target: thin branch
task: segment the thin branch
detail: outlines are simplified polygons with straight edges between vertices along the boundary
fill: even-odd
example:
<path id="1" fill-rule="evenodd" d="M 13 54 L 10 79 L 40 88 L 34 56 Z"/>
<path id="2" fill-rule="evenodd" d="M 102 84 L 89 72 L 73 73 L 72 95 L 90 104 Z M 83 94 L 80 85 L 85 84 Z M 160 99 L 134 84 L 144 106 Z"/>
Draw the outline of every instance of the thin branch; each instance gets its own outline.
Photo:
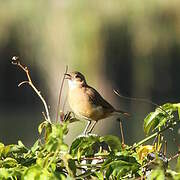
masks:
<path id="1" fill-rule="evenodd" d="M 180 153 L 179 151 L 178 153 L 168 159 L 168 162 L 174 159 L 179 157 Z"/>
<path id="2" fill-rule="evenodd" d="M 56 123 L 58 120 L 60 110 L 61 96 L 64 82 L 65 78 L 65 74 L 66 74 L 68 70 L 68 66 L 66 66 L 65 72 L 63 76 L 63 77 L 60 88 L 59 92 L 59 96 L 58 101 L 57 108 L 56 119 Z"/>
<path id="3" fill-rule="evenodd" d="M 84 179 L 89 176 L 95 173 L 91 171 L 87 172 L 86 172 L 75 177 L 75 179 Z"/>
<path id="4" fill-rule="evenodd" d="M 132 146 L 134 147 L 131 148 L 135 149 L 146 142 L 160 134 L 168 129 L 169 129 L 173 127 L 178 123 L 180 122 L 178 121 L 176 122 L 175 122 L 172 124 L 171 124 L 163 129 L 157 132 L 156 132 L 153 134 L 142 140 L 136 144 Z"/>
<path id="5" fill-rule="evenodd" d="M 46 119 L 46 116 L 44 112 L 42 112 L 43 117 Z"/>
<path id="6" fill-rule="evenodd" d="M 18 87 L 19 87 L 24 84 L 29 84 L 29 81 L 24 81 L 20 83 L 19 82 Z"/>
<path id="7" fill-rule="evenodd" d="M 159 107 L 159 105 L 155 103 L 150 100 L 143 98 L 129 97 L 121 95 L 118 91 L 118 90 L 113 89 L 113 92 L 118 96 L 121 98 L 134 101 L 138 101 L 148 103 L 153 105 L 157 107 Z"/>
<path id="8" fill-rule="evenodd" d="M 155 106 L 155 107 L 160 109 L 161 110 L 169 117 L 168 111 L 167 113 L 161 106 L 156 103 L 155 103 L 152 101 L 144 98 L 140 98 L 130 97 L 124 96 L 119 93 L 118 90 L 113 89 L 113 92 L 118 96 L 121 98 L 132 101 L 137 101 L 141 102 L 148 103 Z"/>
<path id="9" fill-rule="evenodd" d="M 120 126 L 121 138 L 122 143 L 122 147 L 123 149 L 125 144 L 124 141 L 124 135 L 123 131 L 122 122 L 120 120 Z"/>
<path id="10" fill-rule="evenodd" d="M 108 158 L 100 157 L 101 156 L 97 157 L 85 157 L 81 159 L 84 160 L 100 160 L 98 161 L 103 160 L 107 159 Z"/>
<path id="11" fill-rule="evenodd" d="M 78 164 L 78 166 L 83 166 L 90 167 L 101 168 L 100 164 Z"/>
<path id="12" fill-rule="evenodd" d="M 66 103 L 67 101 L 68 96 L 66 95 L 63 105 L 62 110 L 64 113 Z"/>
<path id="13" fill-rule="evenodd" d="M 167 152 L 167 141 L 165 141 L 164 144 L 163 155 L 166 156 Z"/>
<path id="14" fill-rule="evenodd" d="M 80 158 L 83 160 L 104 160 L 108 158 L 109 154 L 108 152 L 108 154 L 104 154 L 103 156 L 103 154 L 99 155 L 100 154 L 96 155 L 96 154 L 92 157 L 86 157 L 84 156 Z M 73 160 L 78 161 L 78 158 L 76 157 L 74 157 Z"/>
<path id="15" fill-rule="evenodd" d="M 37 90 L 37 89 L 34 85 L 31 79 L 28 68 L 27 67 L 22 65 L 19 60 L 19 57 L 15 57 L 15 55 L 12 59 L 12 64 L 17 66 L 21 68 L 26 74 L 28 81 L 24 81 L 19 84 L 18 87 L 19 87 L 24 84 L 26 84 L 26 83 L 30 85 L 30 87 L 34 90 L 41 100 L 44 106 L 46 113 L 46 119 L 50 124 L 51 122 L 49 112 L 48 107 L 45 100 L 42 96 L 40 91 Z"/>

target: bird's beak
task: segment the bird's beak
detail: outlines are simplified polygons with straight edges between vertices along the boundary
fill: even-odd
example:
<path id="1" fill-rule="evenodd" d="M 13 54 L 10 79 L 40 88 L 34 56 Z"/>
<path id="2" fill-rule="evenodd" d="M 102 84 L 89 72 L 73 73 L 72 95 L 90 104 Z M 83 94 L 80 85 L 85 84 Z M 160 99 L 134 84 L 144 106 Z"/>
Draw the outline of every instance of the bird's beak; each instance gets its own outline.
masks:
<path id="1" fill-rule="evenodd" d="M 65 78 L 66 79 L 71 79 L 71 75 L 67 73 L 64 74 Z"/>

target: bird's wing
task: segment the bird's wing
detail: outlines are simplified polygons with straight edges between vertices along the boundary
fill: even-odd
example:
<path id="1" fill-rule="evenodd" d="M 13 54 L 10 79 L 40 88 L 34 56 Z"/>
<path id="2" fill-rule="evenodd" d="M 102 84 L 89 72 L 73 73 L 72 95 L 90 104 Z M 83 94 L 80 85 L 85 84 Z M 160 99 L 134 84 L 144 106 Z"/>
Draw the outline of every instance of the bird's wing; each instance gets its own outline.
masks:
<path id="1" fill-rule="evenodd" d="M 124 111 L 115 109 L 112 105 L 105 100 L 95 89 L 89 86 L 87 87 L 86 88 L 86 92 L 89 98 L 92 102 L 94 104 L 97 106 L 102 106 L 102 108 L 108 110 L 108 112 L 116 112 L 122 114 L 126 116 L 130 116 L 129 113 L 128 113 Z"/>
<path id="2" fill-rule="evenodd" d="M 86 92 L 89 98 L 92 102 L 94 104 L 97 106 L 102 106 L 102 108 L 109 110 L 111 112 L 115 111 L 114 107 L 105 100 L 95 89 L 89 86 L 87 87 L 86 88 Z"/>

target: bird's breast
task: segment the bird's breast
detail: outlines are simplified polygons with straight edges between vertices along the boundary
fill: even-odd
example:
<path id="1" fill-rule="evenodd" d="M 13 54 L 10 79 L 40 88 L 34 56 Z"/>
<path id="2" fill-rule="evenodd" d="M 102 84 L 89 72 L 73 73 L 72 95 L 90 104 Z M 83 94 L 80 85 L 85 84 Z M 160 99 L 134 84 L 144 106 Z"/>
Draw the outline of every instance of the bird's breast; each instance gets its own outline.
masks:
<path id="1" fill-rule="evenodd" d="M 70 106 L 74 113 L 80 116 L 88 119 L 97 120 L 104 118 L 102 117 L 104 113 L 103 112 L 103 108 L 101 106 L 97 106 L 94 104 L 92 102 L 87 94 L 86 94 L 84 89 L 82 88 L 78 88 L 76 89 L 72 89 L 74 90 L 69 91 L 69 102 Z"/>

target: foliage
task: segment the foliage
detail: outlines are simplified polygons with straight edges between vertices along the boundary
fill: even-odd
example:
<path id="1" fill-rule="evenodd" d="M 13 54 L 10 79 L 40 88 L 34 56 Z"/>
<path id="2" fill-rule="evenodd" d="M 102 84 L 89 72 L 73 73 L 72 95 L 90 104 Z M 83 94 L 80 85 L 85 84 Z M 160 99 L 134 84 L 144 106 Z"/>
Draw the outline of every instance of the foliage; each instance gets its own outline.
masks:
<path id="1" fill-rule="evenodd" d="M 152 128 L 152 132 L 153 131 L 157 129 L 162 129 L 160 128 L 165 127 L 169 125 L 173 125 L 173 123 L 176 123 L 176 119 L 175 121 L 173 112 L 178 112 L 179 119 L 180 117 L 180 103 L 174 104 L 168 103 L 166 104 L 165 104 L 161 107 L 157 107 L 155 111 L 150 113 L 144 120 L 144 130 L 147 135 Z"/>
<path id="2" fill-rule="evenodd" d="M 154 112 L 149 113 L 144 120 L 144 130 L 146 134 L 152 133 L 144 139 L 131 146 L 124 144 L 118 137 L 110 135 L 104 136 L 100 136 L 91 134 L 78 136 L 72 143 L 70 147 L 65 143 L 65 136 L 69 133 L 68 124 L 78 121 L 71 112 L 64 114 L 62 111 L 60 115 L 61 120 L 60 122 L 52 123 L 46 103 L 40 92 L 35 87 L 30 77 L 28 69 L 21 64 L 16 57 L 13 60 L 15 65 L 19 66 L 27 74 L 28 81 L 24 81 L 18 85 L 29 84 L 41 99 L 44 105 L 46 111 L 46 115 L 44 114 L 45 121 L 40 124 L 37 131 L 42 135 L 43 138 L 36 141 L 32 147 L 28 148 L 19 140 L 17 144 L 5 145 L 0 142 L 0 179 L 16 180 L 20 179 L 27 180 L 41 180 L 78 179 L 131 179 L 147 178 L 151 180 L 155 179 L 159 180 L 164 179 L 180 179 L 180 161 L 179 152 L 173 157 L 177 159 L 176 171 L 171 169 L 167 163 L 174 158 L 171 158 L 166 157 L 166 150 L 162 151 L 162 145 L 167 146 L 163 138 L 163 132 L 171 128 L 172 130 L 180 121 L 180 103 L 168 103 L 156 108 Z M 155 139 L 153 144 L 145 144 L 148 140 L 155 138 Z"/>
<path id="3" fill-rule="evenodd" d="M 7 145 L 0 143 L 0 179 L 23 179 L 27 180 L 32 179 L 45 179 L 49 180 L 54 179 L 83 179 L 87 178 L 102 179 L 120 179 L 137 178 L 141 176 L 147 176 L 151 179 L 164 179 L 165 176 L 169 178 L 178 179 L 180 178 L 179 168 L 180 164 L 179 158 L 178 158 L 176 171 L 171 170 L 167 165 L 168 161 L 164 154 L 163 156 L 158 148 L 153 145 L 146 145 L 140 144 L 137 146 L 138 143 L 132 146 L 124 145 L 123 147 L 119 138 L 111 135 L 103 136 L 94 135 L 78 136 L 73 142 L 69 148 L 65 142 L 63 141 L 68 132 L 68 125 L 76 120 L 70 115 L 66 115 L 62 123 L 52 123 L 45 121 L 40 124 L 38 129 L 39 133 L 44 135 L 42 139 L 38 139 L 31 148 L 27 148 L 20 140 L 17 144 Z M 179 104 L 169 104 L 169 103 L 158 108 L 147 116 L 144 121 L 144 126 L 145 132 L 153 131 L 162 132 L 162 128 L 174 127 L 179 120 L 175 120 L 173 113 L 179 112 Z M 161 141 L 159 144 L 164 142 Z"/>

